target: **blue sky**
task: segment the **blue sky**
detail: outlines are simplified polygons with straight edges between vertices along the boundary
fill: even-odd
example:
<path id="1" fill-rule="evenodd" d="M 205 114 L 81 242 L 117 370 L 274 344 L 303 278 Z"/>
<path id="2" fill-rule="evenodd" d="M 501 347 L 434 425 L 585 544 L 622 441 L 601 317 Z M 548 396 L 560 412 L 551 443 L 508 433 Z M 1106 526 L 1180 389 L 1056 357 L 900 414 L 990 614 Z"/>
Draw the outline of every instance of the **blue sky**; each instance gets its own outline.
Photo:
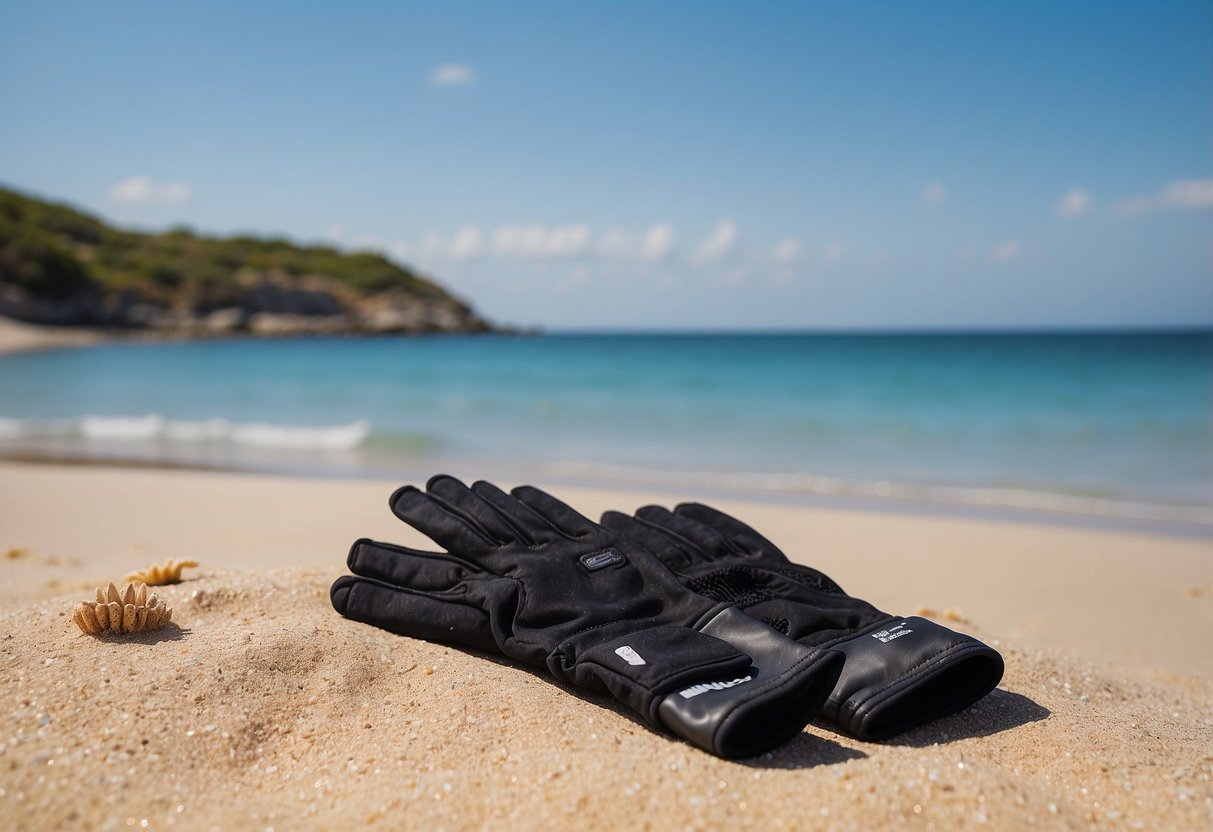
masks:
<path id="1" fill-rule="evenodd" d="M 1213 13 L 1207 3 L 450 3 L 15 3 L 0 1 L 0 183 L 78 204 L 120 224 L 154 229 L 182 223 L 212 233 L 249 232 L 382 250 L 443 282 L 496 320 L 558 328 L 950 328 L 1213 324 Z"/>

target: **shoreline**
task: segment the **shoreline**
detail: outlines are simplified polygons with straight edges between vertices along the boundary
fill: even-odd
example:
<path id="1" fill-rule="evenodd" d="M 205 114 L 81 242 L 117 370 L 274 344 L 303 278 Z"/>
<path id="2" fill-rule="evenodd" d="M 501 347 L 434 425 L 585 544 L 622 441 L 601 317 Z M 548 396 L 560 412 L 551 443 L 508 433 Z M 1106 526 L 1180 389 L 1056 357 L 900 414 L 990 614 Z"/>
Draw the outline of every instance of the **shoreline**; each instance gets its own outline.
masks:
<path id="1" fill-rule="evenodd" d="M 111 329 L 81 326 L 60 326 L 45 324 L 31 324 L 0 315 L 0 356 L 46 350 L 88 347 L 119 343 L 135 343 L 148 344 L 255 340 L 260 341 L 325 338 L 334 339 L 452 337 L 494 335 L 510 337 L 535 337 L 538 333 L 534 330 L 501 326 L 486 330 L 475 329 L 452 331 L 390 331 L 378 332 L 354 329 L 346 331 L 288 331 L 281 333 L 257 333 L 246 331 L 220 332 L 211 333 L 191 330 Z"/>
<path id="2" fill-rule="evenodd" d="M 1034 508 L 900 498 L 884 498 L 855 494 L 831 494 L 731 487 L 709 482 L 683 486 L 671 483 L 623 479 L 603 480 L 563 473 L 523 472 L 504 466 L 504 473 L 543 480 L 554 486 L 582 489 L 653 492 L 668 502 L 682 502 L 688 487 L 701 493 L 702 499 L 710 501 L 730 500 L 801 509 L 901 515 L 1083 530 L 1119 532 L 1193 540 L 1213 540 L 1213 523 L 1194 520 L 1072 512 Z M 387 481 L 393 476 L 423 480 L 438 470 L 469 468 L 468 460 L 438 460 L 431 466 L 413 462 L 389 473 L 386 469 L 350 470 L 329 470 L 286 463 L 276 466 L 269 463 L 246 465 L 129 455 L 109 455 L 39 449 L 0 449 L 0 463 L 147 470 L 203 471 L 324 481 Z M 478 477 L 501 477 L 502 464 L 475 465 Z"/>

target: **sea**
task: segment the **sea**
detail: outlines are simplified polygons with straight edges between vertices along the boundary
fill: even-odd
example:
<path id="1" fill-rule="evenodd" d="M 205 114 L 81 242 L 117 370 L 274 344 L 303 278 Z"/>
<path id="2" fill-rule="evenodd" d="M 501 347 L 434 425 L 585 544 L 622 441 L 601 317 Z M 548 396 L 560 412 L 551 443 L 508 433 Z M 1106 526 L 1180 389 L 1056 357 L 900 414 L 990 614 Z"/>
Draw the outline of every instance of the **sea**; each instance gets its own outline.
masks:
<path id="1" fill-rule="evenodd" d="M 215 467 L 326 477 L 370 477 L 417 482 L 436 472 L 543 484 L 636 487 L 682 497 L 740 496 L 797 504 L 985 515 L 1152 528 L 1213 537 L 1213 331 L 1157 333 L 887 334 L 569 334 L 136 342 L 0 356 L 0 457 Z"/>

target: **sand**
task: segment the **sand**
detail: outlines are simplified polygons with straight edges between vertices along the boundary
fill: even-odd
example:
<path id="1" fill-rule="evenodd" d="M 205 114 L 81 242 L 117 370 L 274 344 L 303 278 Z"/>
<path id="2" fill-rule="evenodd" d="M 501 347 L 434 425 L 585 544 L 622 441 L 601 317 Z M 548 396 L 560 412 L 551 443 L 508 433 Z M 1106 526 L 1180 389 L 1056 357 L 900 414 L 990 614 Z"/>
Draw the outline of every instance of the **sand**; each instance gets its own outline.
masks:
<path id="1" fill-rule="evenodd" d="M 578 697 L 539 674 L 492 658 L 389 634 L 336 616 L 326 597 L 352 539 L 363 534 L 416 545 L 424 542 L 387 513 L 386 498 L 395 483 L 298 480 L 239 474 L 0 464 L 1 667 L 0 808 L 12 828 L 277 828 L 379 826 L 387 828 L 722 828 L 1213 828 L 1213 552 L 1208 541 L 1006 523 L 722 502 L 794 553 L 886 609 L 909 613 L 926 607 L 1002 649 L 1008 669 L 1000 689 L 968 710 L 882 744 L 862 743 L 814 723 L 797 740 L 754 760 L 727 762 L 649 730 L 603 696 Z M 70 608 L 98 583 L 167 557 L 199 559 L 183 583 L 160 590 L 174 609 L 174 626 L 131 638 L 84 636 L 70 623 Z M 586 513 L 637 506 L 658 495 L 561 488 L 559 493 Z"/>
<path id="2" fill-rule="evenodd" d="M 0 315 L 0 355 L 28 351 L 92 345 L 104 340 L 107 336 L 100 331 L 73 327 L 61 327 L 27 324 Z"/>

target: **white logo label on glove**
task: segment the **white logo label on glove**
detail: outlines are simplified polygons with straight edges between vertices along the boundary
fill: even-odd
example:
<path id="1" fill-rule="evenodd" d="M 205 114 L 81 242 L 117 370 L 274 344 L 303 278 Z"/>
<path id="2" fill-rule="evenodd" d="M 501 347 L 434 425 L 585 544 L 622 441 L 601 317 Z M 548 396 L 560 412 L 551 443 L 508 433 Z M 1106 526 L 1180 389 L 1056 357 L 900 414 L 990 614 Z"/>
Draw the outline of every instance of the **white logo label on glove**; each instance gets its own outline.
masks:
<path id="1" fill-rule="evenodd" d="M 631 647 L 626 645 L 616 649 L 614 652 L 626 661 L 629 665 L 636 666 L 645 665 L 646 661 Z"/>
<path id="2" fill-rule="evenodd" d="M 747 676 L 727 681 L 710 682 L 695 685 L 684 690 L 680 691 L 680 695 L 686 700 L 707 692 L 725 690 L 752 680 L 752 674 Z"/>
<path id="3" fill-rule="evenodd" d="M 903 629 L 906 625 L 905 620 L 899 624 L 886 630 L 881 630 L 870 635 L 883 643 L 888 643 L 902 636 L 912 633 L 913 629 Z"/>

